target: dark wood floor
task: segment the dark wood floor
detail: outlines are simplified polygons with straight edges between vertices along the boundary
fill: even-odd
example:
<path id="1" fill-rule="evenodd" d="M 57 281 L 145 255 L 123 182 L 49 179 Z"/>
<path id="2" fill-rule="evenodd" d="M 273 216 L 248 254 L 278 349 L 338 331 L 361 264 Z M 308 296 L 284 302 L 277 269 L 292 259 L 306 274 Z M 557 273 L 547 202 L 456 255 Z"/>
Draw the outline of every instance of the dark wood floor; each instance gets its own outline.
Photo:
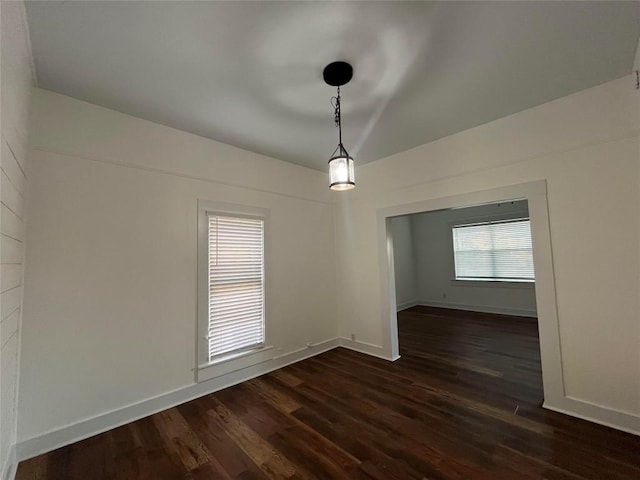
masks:
<path id="1" fill-rule="evenodd" d="M 542 393 L 536 322 L 531 320 L 415 307 L 399 314 L 401 357 L 395 364 L 340 348 L 261 377 L 21 463 L 17 480 L 48 479 L 268 479 L 470 479 L 477 480 L 522 479 L 640 479 L 640 437 L 541 409 Z"/>

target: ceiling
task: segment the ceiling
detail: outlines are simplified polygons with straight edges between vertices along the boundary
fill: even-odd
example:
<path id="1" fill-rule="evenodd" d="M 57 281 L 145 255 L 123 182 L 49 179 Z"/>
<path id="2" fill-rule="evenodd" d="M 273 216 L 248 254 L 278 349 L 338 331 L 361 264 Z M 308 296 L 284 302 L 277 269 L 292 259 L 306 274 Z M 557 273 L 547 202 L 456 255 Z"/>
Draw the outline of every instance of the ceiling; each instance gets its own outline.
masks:
<path id="1" fill-rule="evenodd" d="M 640 31 L 640 2 L 117 2 L 28 1 L 27 12 L 38 82 L 40 87 L 152 121 L 297 164 L 324 171 L 338 139 L 329 98 L 336 92 L 322 81 L 323 66 L 335 60 L 347 60 L 354 66 L 354 79 L 342 89 L 344 144 L 360 165 L 631 73 Z"/>

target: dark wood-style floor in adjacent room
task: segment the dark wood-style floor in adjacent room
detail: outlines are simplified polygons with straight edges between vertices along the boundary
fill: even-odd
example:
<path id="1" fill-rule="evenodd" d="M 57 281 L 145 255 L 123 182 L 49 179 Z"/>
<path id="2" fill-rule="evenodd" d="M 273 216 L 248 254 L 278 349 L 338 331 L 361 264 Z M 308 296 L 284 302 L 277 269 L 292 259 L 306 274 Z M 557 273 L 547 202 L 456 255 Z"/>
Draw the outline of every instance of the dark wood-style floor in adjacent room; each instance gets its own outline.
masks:
<path id="1" fill-rule="evenodd" d="M 392 363 L 340 348 L 255 379 L 21 463 L 17 480 L 192 479 L 401 479 L 525 480 L 530 479 L 640 479 L 640 437 L 541 409 L 542 393 L 537 323 L 530 319 L 415 307 L 399 313 L 401 359 Z"/>

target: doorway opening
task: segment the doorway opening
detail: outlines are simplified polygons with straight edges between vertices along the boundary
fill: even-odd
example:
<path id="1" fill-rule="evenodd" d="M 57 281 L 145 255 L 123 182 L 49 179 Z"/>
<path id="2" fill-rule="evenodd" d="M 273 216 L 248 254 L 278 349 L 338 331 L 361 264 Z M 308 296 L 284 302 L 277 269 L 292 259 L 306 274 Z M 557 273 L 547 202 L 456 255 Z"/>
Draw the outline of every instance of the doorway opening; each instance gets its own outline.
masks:
<path id="1" fill-rule="evenodd" d="M 381 272 L 382 327 L 385 341 L 383 345 L 391 359 L 400 358 L 397 306 L 408 308 L 412 305 L 404 303 L 401 297 L 397 302 L 396 290 L 401 291 L 396 286 L 395 263 L 402 260 L 394 258 L 393 218 L 402 216 L 493 205 L 513 205 L 513 209 L 526 205 L 528 213 L 532 248 L 531 252 L 535 277 L 535 286 L 527 307 L 504 307 L 503 314 L 525 318 L 537 318 L 537 325 L 544 406 L 554 409 L 566 401 L 564 386 L 559 332 L 547 201 L 546 182 L 542 180 L 534 182 L 451 196 L 425 200 L 378 210 L 378 238 Z M 430 305 L 413 307 L 425 309 L 445 308 L 444 302 L 461 301 L 452 292 L 452 287 L 448 290 L 440 290 L 439 306 L 435 301 Z M 525 295 L 526 288 L 516 295 Z M 475 311 L 482 304 L 476 301 Z M 493 313 L 480 311 L 477 315 Z M 441 317 L 445 316 L 443 311 L 438 311 Z M 457 282 L 454 276 L 448 281 Z M 521 364 L 518 368 L 529 368 Z M 450 268 L 456 269 L 453 263 Z"/>
<path id="2" fill-rule="evenodd" d="M 535 278 L 528 201 L 523 199 L 461 208 L 455 208 L 409 214 L 390 218 L 389 227 L 393 243 L 393 255 L 399 347 L 401 357 L 422 365 L 424 374 L 431 384 L 438 383 L 472 398 L 480 386 L 484 395 L 511 401 L 514 410 L 523 405 L 540 405 L 543 400 L 543 391 L 535 291 Z"/>

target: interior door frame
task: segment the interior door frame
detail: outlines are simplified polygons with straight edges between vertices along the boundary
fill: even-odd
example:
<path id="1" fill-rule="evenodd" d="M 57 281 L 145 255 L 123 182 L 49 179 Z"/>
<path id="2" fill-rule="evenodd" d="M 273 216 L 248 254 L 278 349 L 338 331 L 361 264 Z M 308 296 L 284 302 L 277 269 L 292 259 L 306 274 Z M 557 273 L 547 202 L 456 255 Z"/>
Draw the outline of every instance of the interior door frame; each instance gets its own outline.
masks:
<path id="1" fill-rule="evenodd" d="M 381 303 L 384 348 L 391 359 L 400 359 L 399 352 L 395 284 L 395 275 L 393 259 L 393 240 L 390 225 L 390 218 L 398 216 L 447 209 L 469 207 L 502 202 L 520 200 L 528 201 L 533 250 L 537 310 L 544 395 L 545 403 L 555 404 L 565 398 L 565 388 L 563 375 L 560 333 L 559 329 L 552 247 L 549 223 L 546 180 L 541 180 L 527 183 L 505 186 L 492 189 L 432 199 L 384 208 L 378 210 L 378 238 L 381 272 Z"/>

